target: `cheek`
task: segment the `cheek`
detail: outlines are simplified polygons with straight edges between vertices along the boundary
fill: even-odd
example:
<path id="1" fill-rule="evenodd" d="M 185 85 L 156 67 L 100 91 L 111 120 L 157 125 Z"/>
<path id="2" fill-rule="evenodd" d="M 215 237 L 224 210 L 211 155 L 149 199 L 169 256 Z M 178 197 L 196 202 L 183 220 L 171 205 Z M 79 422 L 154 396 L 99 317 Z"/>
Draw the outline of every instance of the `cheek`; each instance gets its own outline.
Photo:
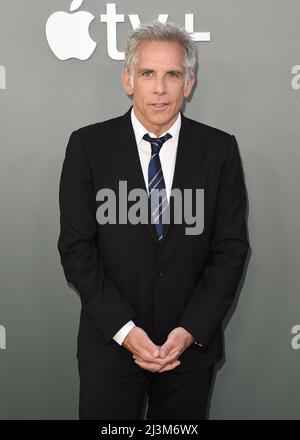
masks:
<path id="1" fill-rule="evenodd" d="M 180 95 L 176 94 L 174 97 L 173 103 L 174 101 L 174 106 L 176 107 L 180 106 L 179 107 L 182 105 L 183 101 L 184 100 L 182 95 Z"/>
<path id="2" fill-rule="evenodd" d="M 137 87 L 135 90 L 135 97 L 141 102 L 145 101 L 146 100 L 149 93 L 146 87 L 142 87 L 144 88 Z"/>
<path id="3" fill-rule="evenodd" d="M 175 85 L 171 85 L 173 86 L 169 89 L 172 96 L 173 96 L 176 101 L 181 101 L 184 97 L 184 89 L 183 87 L 179 87 Z"/>

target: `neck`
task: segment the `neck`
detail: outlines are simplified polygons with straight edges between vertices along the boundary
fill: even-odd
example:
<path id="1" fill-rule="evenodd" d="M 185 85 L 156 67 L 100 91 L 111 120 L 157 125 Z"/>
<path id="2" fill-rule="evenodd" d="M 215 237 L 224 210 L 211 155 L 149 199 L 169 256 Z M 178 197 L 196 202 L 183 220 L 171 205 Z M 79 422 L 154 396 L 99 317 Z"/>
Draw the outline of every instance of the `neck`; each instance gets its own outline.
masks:
<path id="1" fill-rule="evenodd" d="M 144 119 L 142 114 L 141 114 L 133 107 L 134 112 L 136 117 L 139 121 L 147 130 L 149 132 L 154 133 L 156 137 L 160 137 L 163 133 L 167 132 L 172 125 L 173 125 L 177 118 L 179 113 L 172 118 L 172 119 L 168 124 L 162 125 L 158 125 L 149 123 L 148 121 Z"/>

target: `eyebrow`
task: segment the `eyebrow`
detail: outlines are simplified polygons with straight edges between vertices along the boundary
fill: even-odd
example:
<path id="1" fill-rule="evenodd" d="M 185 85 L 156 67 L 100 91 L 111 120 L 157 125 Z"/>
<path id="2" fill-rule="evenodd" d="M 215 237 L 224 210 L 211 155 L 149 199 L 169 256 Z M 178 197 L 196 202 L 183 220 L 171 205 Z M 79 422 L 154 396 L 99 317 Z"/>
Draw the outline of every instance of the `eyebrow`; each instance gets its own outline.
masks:
<path id="1" fill-rule="evenodd" d="M 156 71 L 150 68 L 143 68 L 143 67 L 138 70 L 139 73 L 147 72 L 151 72 L 152 73 Z M 175 73 L 182 76 L 183 72 L 184 71 L 176 69 L 172 69 L 166 72 L 167 73 Z"/>
<path id="2" fill-rule="evenodd" d="M 181 70 L 173 69 L 175 70 L 171 70 L 166 73 L 175 73 L 179 75 L 183 74 L 183 71 Z"/>

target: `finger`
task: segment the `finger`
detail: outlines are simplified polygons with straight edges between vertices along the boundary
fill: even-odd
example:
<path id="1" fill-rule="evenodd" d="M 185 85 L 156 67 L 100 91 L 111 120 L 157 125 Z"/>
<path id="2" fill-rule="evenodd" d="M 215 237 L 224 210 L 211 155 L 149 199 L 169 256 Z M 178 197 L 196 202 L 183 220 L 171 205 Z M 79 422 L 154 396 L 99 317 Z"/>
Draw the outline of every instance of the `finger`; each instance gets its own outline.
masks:
<path id="1" fill-rule="evenodd" d="M 160 347 L 160 357 L 165 357 L 169 355 L 175 353 L 173 352 L 178 351 L 178 346 L 175 346 L 174 343 L 165 343 L 164 345 Z"/>
<path id="2" fill-rule="evenodd" d="M 142 360 L 142 361 L 149 362 L 156 362 L 156 359 L 160 359 L 154 357 L 150 354 L 148 352 L 142 351 L 143 352 L 139 352 L 136 354 L 136 358 L 138 358 Z"/>
<path id="3" fill-rule="evenodd" d="M 149 361 L 145 361 L 144 359 L 137 357 L 136 359 L 140 362 L 144 362 L 153 365 L 153 366 L 162 367 L 162 368 L 171 363 L 177 360 L 178 360 L 179 354 L 177 351 L 173 356 L 169 356 L 163 359 L 159 358 L 160 359 L 156 359 Z"/>
<path id="4" fill-rule="evenodd" d="M 148 359 L 143 358 L 143 356 L 139 353 L 137 352 L 133 353 L 133 357 L 135 358 L 139 358 L 143 360 L 143 359 L 151 362 L 151 361 L 156 362 L 161 362 L 161 361 L 165 362 L 166 359 L 169 359 L 174 358 L 180 354 L 181 353 L 179 350 L 175 350 L 177 351 L 174 351 L 170 354 L 163 358 L 159 357 L 155 358 L 148 355 L 147 358 Z"/>
<path id="5" fill-rule="evenodd" d="M 174 355 L 175 353 L 179 353 L 180 351 L 178 347 L 176 347 L 172 348 L 166 355 L 163 350 L 162 352 L 161 350 L 160 354 L 160 356 L 161 358 L 163 354 L 164 358 L 163 356 L 164 359 L 165 357 Z"/>
<path id="6" fill-rule="evenodd" d="M 146 369 L 150 371 L 155 372 L 167 371 L 176 367 L 181 363 L 179 360 L 174 361 L 167 364 L 163 366 L 157 364 L 141 361 L 135 360 L 135 364 L 136 363 L 142 368 Z"/>
<path id="7" fill-rule="evenodd" d="M 160 373 L 172 370 L 179 366 L 182 363 L 178 360 L 174 362 L 169 364 L 162 368 L 148 363 L 135 361 L 140 367 L 146 370 L 153 372 Z"/>
<path id="8" fill-rule="evenodd" d="M 172 363 L 167 365 L 157 372 L 159 372 L 160 373 L 174 369 L 180 365 L 182 363 L 178 360 Z"/>
<path id="9" fill-rule="evenodd" d="M 150 351 L 141 346 L 139 346 L 134 352 L 133 354 L 149 362 L 159 357 L 159 350 L 157 347 L 157 351 L 153 352 L 155 353 L 153 354 L 152 350 Z"/>
<path id="10" fill-rule="evenodd" d="M 153 342 L 148 336 L 145 343 L 141 348 L 144 350 L 154 357 L 158 357 L 160 352 L 160 348 L 156 345 Z"/>
<path id="11" fill-rule="evenodd" d="M 141 361 L 135 360 L 135 363 L 141 367 L 142 368 L 148 370 L 152 372 L 158 372 L 164 367 L 160 365 L 148 362 Z"/>
<path id="12" fill-rule="evenodd" d="M 156 372 L 162 367 L 155 365 L 157 366 L 153 366 L 152 364 L 146 362 L 142 362 L 135 360 L 135 363 L 140 367 L 143 369 L 147 370 L 151 372 Z"/>
<path id="13" fill-rule="evenodd" d="M 153 363 L 151 364 L 159 365 L 163 367 L 167 364 L 172 362 L 177 359 L 180 353 L 181 352 L 176 351 L 173 355 L 168 356 L 162 359 L 163 358 L 152 358 L 148 360 L 143 358 L 138 355 L 133 355 L 133 358 L 139 361 L 140 362 Z"/>

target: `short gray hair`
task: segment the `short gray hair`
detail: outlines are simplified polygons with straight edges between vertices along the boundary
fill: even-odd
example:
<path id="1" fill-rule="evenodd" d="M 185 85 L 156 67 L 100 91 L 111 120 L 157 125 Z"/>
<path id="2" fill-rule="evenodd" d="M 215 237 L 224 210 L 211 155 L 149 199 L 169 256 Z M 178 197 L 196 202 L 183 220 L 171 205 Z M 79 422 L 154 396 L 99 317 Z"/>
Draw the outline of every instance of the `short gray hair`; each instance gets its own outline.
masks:
<path id="1" fill-rule="evenodd" d="M 185 55 L 184 66 L 185 64 L 185 83 L 186 85 L 191 76 L 196 74 L 197 60 L 197 53 L 195 45 L 190 35 L 183 29 L 173 23 L 162 23 L 158 21 L 148 23 L 144 24 L 129 33 L 126 46 L 125 57 L 125 69 L 127 69 L 132 79 L 133 77 L 133 70 L 136 59 L 136 53 L 140 43 L 146 40 L 157 41 L 176 42 L 183 47 Z"/>

